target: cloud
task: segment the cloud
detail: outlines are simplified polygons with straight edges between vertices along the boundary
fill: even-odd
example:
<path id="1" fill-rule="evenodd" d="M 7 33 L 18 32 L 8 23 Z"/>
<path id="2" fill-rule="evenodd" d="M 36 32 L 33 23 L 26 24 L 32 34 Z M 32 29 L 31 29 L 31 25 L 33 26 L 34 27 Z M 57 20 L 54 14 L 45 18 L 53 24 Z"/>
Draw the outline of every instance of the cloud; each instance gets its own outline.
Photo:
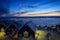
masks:
<path id="1" fill-rule="evenodd" d="M 0 0 L 0 17 L 2 15 L 9 14 L 9 8 L 10 4 L 9 6 L 10 1 L 6 0 Z"/>
<path id="2" fill-rule="evenodd" d="M 46 12 L 59 11 L 60 11 L 60 1 L 58 0 L 47 0 L 49 1 L 45 0 L 11 0 L 11 2 L 9 8 L 10 13 L 13 13 L 11 14 L 16 13 L 18 13 L 16 12 L 24 14 L 25 13 L 36 13 L 34 12 L 39 13 L 44 12 L 42 13 Z M 9 4 L 8 1 L 7 4 Z M 4 5 L 4 7 L 5 7 L 5 6 Z M 7 6 L 6 7 L 7 9 Z"/>
<path id="3" fill-rule="evenodd" d="M 0 15 L 4 14 L 8 14 L 9 12 L 9 10 L 3 7 L 0 7 Z"/>
<path id="4" fill-rule="evenodd" d="M 53 0 L 48 1 L 44 0 L 42 1 L 38 1 L 36 0 L 34 4 L 34 0 L 32 4 L 32 2 L 21 3 L 20 8 L 21 6 L 20 12 L 23 11 L 21 12 L 29 11 L 26 13 L 40 13 L 38 12 L 42 13 L 40 12 L 45 13 L 43 12 L 47 13 L 46 12 L 59 11 L 60 4 L 59 6 L 60 1 L 56 0 L 55 1 Z M 58 5 L 57 6 L 57 4 L 58 4 Z"/>

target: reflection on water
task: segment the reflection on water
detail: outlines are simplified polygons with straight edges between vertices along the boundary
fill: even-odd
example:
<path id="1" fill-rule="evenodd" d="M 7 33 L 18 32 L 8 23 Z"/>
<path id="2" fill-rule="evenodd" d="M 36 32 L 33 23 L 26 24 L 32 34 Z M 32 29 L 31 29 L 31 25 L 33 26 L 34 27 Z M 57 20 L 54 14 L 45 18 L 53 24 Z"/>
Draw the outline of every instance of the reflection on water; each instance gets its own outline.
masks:
<path id="1" fill-rule="evenodd" d="M 1 16 L 1 20 L 12 20 L 16 21 L 21 20 L 25 22 L 30 21 L 31 21 L 35 24 L 43 26 L 44 25 L 55 25 L 59 23 L 60 23 L 60 18 L 58 17 L 51 17 L 51 18 L 47 16 L 46 18 L 45 15 L 43 19 L 43 17 L 35 17 L 37 18 L 33 17 L 35 18 L 30 17 L 32 18 L 26 17 L 28 18 L 24 17 L 23 18 L 21 17 L 17 18 L 19 17 L 13 17 L 15 18 L 11 17 L 3 18 Z"/>

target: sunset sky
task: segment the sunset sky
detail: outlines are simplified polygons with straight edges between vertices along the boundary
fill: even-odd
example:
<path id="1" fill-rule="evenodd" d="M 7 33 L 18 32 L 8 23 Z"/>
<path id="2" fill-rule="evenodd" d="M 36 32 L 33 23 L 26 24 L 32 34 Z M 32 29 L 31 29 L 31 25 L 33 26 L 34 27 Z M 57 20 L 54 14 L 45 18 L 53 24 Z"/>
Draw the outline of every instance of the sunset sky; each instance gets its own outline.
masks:
<path id="1" fill-rule="evenodd" d="M 19 16 L 17 17 L 22 16 L 60 16 L 60 12 L 58 15 L 58 13 L 55 13 L 51 14 L 15 14 L 12 16 Z"/>
<path id="2" fill-rule="evenodd" d="M 32 16 L 45 16 L 43 17 L 48 16 L 60 16 L 60 0 L 0 0 L 0 17 L 3 16 L 4 17 L 8 16 L 6 17 L 12 17 L 11 21 L 12 20 L 23 20 L 24 22 L 27 21 L 25 22 L 30 21 L 34 21 L 32 22 L 38 25 L 54 25 L 60 23 L 60 18 L 23 18 L 25 19 L 21 18 L 17 19 L 13 19 L 12 15 L 13 16 L 17 16 L 20 17 L 21 16 L 25 17 L 28 16 L 26 17 L 30 16 L 34 17 Z M 3 18 L 4 20 L 6 19 L 4 18 Z M 10 18 L 6 18 L 8 19 Z M 0 20 L 1 20 L 2 19 L 0 19 Z"/>
<path id="3" fill-rule="evenodd" d="M 56 13 L 55 12 L 55 11 L 59 12 L 58 11 L 60 12 L 60 0 L 1 0 L 3 1 L 0 0 L 0 6 L 4 5 L 3 6 L 4 8 L 9 9 L 9 13 L 10 12 L 9 14 L 15 14 L 14 16 L 16 16 L 18 12 L 20 14 L 17 15 L 21 16 L 23 15 L 24 16 L 30 16 L 31 13 L 33 17 L 34 16 L 36 15 L 39 16 L 44 16 L 44 15 L 48 16 L 52 15 L 50 16 L 60 16 L 60 13 Z M 1 10 L 0 8 L 0 13 L 4 14 L 2 13 L 3 11 L 1 13 Z M 54 13 L 49 13 L 50 12 L 54 12 Z M 48 13 L 49 14 L 46 14 L 44 13 Z"/>
<path id="4" fill-rule="evenodd" d="M 13 12 L 28 13 L 43 13 L 55 11 L 60 11 L 60 0 L 15 0 L 11 2 L 10 11 Z"/>
<path id="5" fill-rule="evenodd" d="M 60 11 L 60 0 L 15 0 L 11 2 L 10 11 L 13 12 L 17 12 L 30 14 L 41 13 L 43 13 L 55 11 Z"/>

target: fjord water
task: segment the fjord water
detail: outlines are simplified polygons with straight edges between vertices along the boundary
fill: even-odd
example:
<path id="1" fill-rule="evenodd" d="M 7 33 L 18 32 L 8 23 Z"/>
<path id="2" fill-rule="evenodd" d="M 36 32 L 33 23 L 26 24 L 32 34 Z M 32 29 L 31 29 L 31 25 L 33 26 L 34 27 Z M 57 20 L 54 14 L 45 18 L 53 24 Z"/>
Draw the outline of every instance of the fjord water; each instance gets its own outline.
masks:
<path id="1" fill-rule="evenodd" d="M 9 20 L 20 21 L 21 20 L 25 22 L 32 21 L 34 24 L 39 25 L 43 25 L 41 26 L 46 25 L 55 25 L 60 23 L 60 16 L 39 16 L 35 17 L 0 17 L 0 20 Z"/>

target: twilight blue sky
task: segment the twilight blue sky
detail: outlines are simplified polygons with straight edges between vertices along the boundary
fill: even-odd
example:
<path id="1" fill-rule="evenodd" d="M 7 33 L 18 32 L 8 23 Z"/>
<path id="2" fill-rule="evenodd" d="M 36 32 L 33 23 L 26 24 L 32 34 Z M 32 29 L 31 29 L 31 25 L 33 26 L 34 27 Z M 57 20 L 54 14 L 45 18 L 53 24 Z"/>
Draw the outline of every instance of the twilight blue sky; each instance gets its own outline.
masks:
<path id="1" fill-rule="evenodd" d="M 10 13 L 18 13 L 16 12 L 23 13 L 29 13 L 27 14 L 32 13 L 43 13 L 55 11 L 60 11 L 60 0 L 4 0 L 0 2 L 0 4 L 3 3 L 1 4 L 5 6 L 3 7 L 9 8 Z"/>

